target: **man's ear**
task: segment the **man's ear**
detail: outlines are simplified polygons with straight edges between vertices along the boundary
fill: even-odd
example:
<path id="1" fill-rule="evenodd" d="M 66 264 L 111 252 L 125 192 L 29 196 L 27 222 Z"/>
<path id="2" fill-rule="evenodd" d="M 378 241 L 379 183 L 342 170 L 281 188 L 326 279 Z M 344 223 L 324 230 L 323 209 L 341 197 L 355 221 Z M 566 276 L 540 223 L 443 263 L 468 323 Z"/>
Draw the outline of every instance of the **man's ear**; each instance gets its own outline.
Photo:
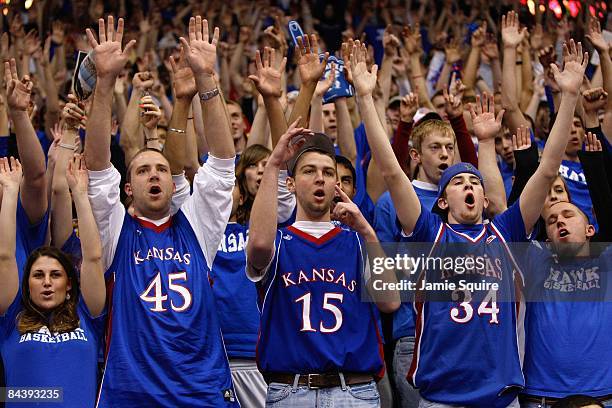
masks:
<path id="1" fill-rule="evenodd" d="M 589 224 L 588 224 L 586 228 L 586 237 L 590 239 L 591 238 L 595 235 L 595 228 L 593 225 Z"/>
<path id="2" fill-rule="evenodd" d="M 448 203 L 446 198 L 444 197 L 440 197 L 439 199 L 438 197 L 437 203 L 440 208 L 440 209 L 445 210 L 448 208 Z"/>
<path id="3" fill-rule="evenodd" d="M 483 209 L 487 209 L 490 203 L 488 198 L 485 195 L 483 203 Z"/>
<path id="4" fill-rule="evenodd" d="M 287 177 L 286 181 L 286 185 L 289 192 L 294 193 L 295 193 L 295 181 L 293 177 Z"/>
<path id="5" fill-rule="evenodd" d="M 420 156 L 416 149 L 412 148 L 409 151 L 409 155 L 411 160 L 418 164 L 421 164 L 420 157 Z"/>
<path id="6" fill-rule="evenodd" d="M 129 184 L 127 181 L 124 186 L 124 190 L 126 194 L 128 197 L 132 197 L 133 195 L 130 182 Z"/>

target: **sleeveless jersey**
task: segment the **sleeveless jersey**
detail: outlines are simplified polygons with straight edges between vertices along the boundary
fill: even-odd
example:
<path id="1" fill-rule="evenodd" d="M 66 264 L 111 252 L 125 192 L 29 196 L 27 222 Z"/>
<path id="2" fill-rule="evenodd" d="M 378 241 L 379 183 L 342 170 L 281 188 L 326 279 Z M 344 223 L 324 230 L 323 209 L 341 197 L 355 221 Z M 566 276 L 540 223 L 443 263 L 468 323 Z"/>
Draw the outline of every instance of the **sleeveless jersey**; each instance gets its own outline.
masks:
<path id="1" fill-rule="evenodd" d="M 257 346 L 257 361 L 261 373 L 291 373 L 360 372 L 380 376 L 384 374 L 382 343 L 377 324 L 377 311 L 374 304 L 361 298 L 366 296 L 363 281 L 365 258 L 363 244 L 357 233 L 337 226 L 318 239 L 291 226 L 278 230 L 275 244 L 275 253 L 265 277 L 258 284 L 258 302 L 261 314 L 260 334 Z"/>
<path id="2" fill-rule="evenodd" d="M 457 267 L 440 271 L 425 270 L 421 273 L 417 285 L 415 308 L 417 313 L 415 351 L 407 379 L 419 389 L 422 396 L 431 401 L 453 405 L 484 407 L 505 407 L 516 397 L 518 392 L 524 385 L 519 355 L 517 332 L 517 305 L 513 302 L 516 289 L 515 279 L 520 280 L 520 273 L 505 242 L 526 241 L 525 230 L 518 201 L 488 224 L 468 225 L 451 225 L 443 222 L 440 217 L 422 209 L 413 233 L 408 239 L 414 242 L 434 242 L 430 257 L 466 256 L 481 257 L 482 263 L 460 273 Z M 448 281 L 456 283 L 458 289 L 442 298 L 431 299 L 432 294 L 419 291 L 424 281 L 430 283 Z M 497 283 L 498 289 L 471 291 L 461 290 L 458 282 L 462 279 L 471 282 Z M 461 253 L 453 253 L 460 246 Z"/>

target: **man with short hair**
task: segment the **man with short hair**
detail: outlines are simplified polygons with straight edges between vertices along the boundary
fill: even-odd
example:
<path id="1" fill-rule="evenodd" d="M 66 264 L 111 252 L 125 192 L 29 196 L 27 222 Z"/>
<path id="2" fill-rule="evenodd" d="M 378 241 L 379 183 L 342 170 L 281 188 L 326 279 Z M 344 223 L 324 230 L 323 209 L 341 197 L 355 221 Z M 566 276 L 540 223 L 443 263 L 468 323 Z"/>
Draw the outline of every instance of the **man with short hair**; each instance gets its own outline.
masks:
<path id="1" fill-rule="evenodd" d="M 529 247 L 523 260 L 525 265 L 526 306 L 525 327 L 526 337 L 523 369 L 526 383 L 522 398 L 523 408 L 548 408 L 562 398 L 577 394 L 589 395 L 608 407 L 612 403 L 612 350 L 609 344 L 612 333 L 612 326 L 606 323 L 612 321 L 612 304 L 609 299 L 612 294 L 612 247 L 609 243 L 598 246 L 590 244 L 595 231 L 588 218 L 577 205 L 564 201 L 559 201 L 544 209 L 542 215 L 547 235 L 552 244 L 550 248 L 535 242 Z M 611 237 L 602 237 L 606 242 Z"/>
<path id="2" fill-rule="evenodd" d="M 226 103 L 228 113 L 230 121 L 230 125 L 234 147 L 237 156 L 240 156 L 246 147 L 247 138 L 245 133 L 246 127 L 242 108 L 239 103 L 232 100 L 227 100 Z"/>
<path id="3" fill-rule="evenodd" d="M 189 194 L 189 186 L 184 176 L 179 186 L 174 185 L 168 161 L 159 151 L 147 149 L 138 152 L 130 162 L 125 189 L 133 201 L 133 216 L 129 215 L 119 201 L 120 175 L 110 162 L 110 135 L 112 98 L 115 81 L 126 62 L 134 41 L 129 42 L 122 52 L 123 19 L 115 32 L 113 16 L 109 16 L 107 26 L 99 19 L 99 43 L 88 28 L 87 35 L 92 48 L 97 75 L 93 106 L 87 125 L 86 158 L 89 175 L 89 196 L 103 246 L 103 258 L 110 295 L 108 301 L 109 326 L 107 336 L 105 371 L 98 397 L 98 407 L 168 406 L 237 406 L 209 279 L 209 273 L 230 214 L 234 179 L 234 149 L 226 113 L 214 77 L 218 28 L 209 43 L 208 22 L 197 16 L 189 21 L 189 41 L 181 38 L 186 59 L 194 75 L 203 110 L 203 124 L 210 150 L 209 160 L 198 170 L 193 183 L 193 195 L 185 199 L 175 215 L 171 210 L 172 193 Z"/>
<path id="4" fill-rule="evenodd" d="M 260 369 L 269 385 L 267 400 L 280 407 L 350 406 L 355 407 L 379 407 L 380 399 L 374 380 L 384 375 L 384 363 L 376 311 L 368 293 L 371 284 L 366 267 L 365 242 L 372 244 L 369 249 L 382 256 L 375 233 L 357 207 L 337 185 L 337 172 L 334 146 L 325 134 L 309 134 L 303 128 L 295 128 L 297 120 L 281 138 L 269 159 L 252 209 L 247 254 L 247 276 L 257 283 L 261 318 L 257 360 Z M 269 215 L 277 212 L 277 186 L 279 169 L 286 164 L 290 176 L 287 181 L 288 189 L 295 193 L 297 201 L 296 221 L 290 227 L 279 229 Z M 383 296 L 371 296 L 380 309 L 389 312 L 399 307 L 399 297 L 395 291 L 385 291 Z M 351 228 L 339 227 L 331 222 L 330 209 L 336 193 L 343 197 L 333 210 L 334 219 Z M 394 271 L 388 270 L 377 276 L 382 282 L 395 283 Z"/>

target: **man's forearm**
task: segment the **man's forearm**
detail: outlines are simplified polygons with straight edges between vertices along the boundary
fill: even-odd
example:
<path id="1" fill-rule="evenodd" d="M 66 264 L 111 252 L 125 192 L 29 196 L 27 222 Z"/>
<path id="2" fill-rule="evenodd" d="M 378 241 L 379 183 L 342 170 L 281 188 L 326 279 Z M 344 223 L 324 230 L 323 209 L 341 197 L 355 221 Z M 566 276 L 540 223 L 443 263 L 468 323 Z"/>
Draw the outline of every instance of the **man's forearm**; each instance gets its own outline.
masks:
<path id="1" fill-rule="evenodd" d="M 207 100 L 201 99 L 202 115 L 204 131 L 210 152 L 213 156 L 221 159 L 235 157 L 235 150 L 230 130 L 228 117 L 220 91 L 217 96 L 214 96 Z M 197 89 L 200 95 L 218 88 L 218 85 L 213 76 L 201 75 L 197 75 L 196 80 Z"/>
<path id="2" fill-rule="evenodd" d="M 275 96 L 264 96 L 264 102 L 270 126 L 272 145 L 274 148 L 287 129 L 287 125 L 280 101 Z M 300 123 L 305 123 L 305 117 L 302 117 Z"/>
<path id="3" fill-rule="evenodd" d="M 495 143 L 493 139 L 479 142 L 478 161 L 478 167 L 483 176 L 485 190 L 489 199 L 489 207 L 487 211 L 490 217 L 491 217 L 504 211 L 506 207 L 506 198 L 504 184 L 496 160 Z"/>
<path id="4" fill-rule="evenodd" d="M 186 157 L 185 144 L 188 116 L 191 103 L 191 99 L 177 99 L 174 106 L 168 128 L 166 142 L 164 146 L 164 155 L 170 163 L 171 173 L 176 175 L 182 173 L 184 169 Z"/>
<path id="5" fill-rule="evenodd" d="M 10 114 L 13 124 L 16 136 L 18 150 L 23 169 L 23 175 L 25 183 L 43 178 L 46 170 L 45 157 L 41 146 L 27 112 L 19 110 L 17 111 L 11 111 Z"/>
<path id="6" fill-rule="evenodd" d="M 300 127 L 306 127 L 307 121 L 308 112 L 313 95 L 316 88 L 316 82 L 313 83 L 301 84 L 300 90 L 293 109 L 291 113 L 289 118 L 288 123 L 293 123 L 299 116 L 301 119 L 297 126 Z M 273 144 L 275 147 L 274 140 L 273 140 Z"/>
<path id="7" fill-rule="evenodd" d="M 112 101 L 115 78 L 110 79 L 104 79 L 98 78 L 93 98 L 93 102 L 89 118 L 87 124 L 87 139 L 85 145 L 86 164 L 88 169 L 94 171 L 104 170 L 110 166 L 110 143 L 112 108 Z"/>

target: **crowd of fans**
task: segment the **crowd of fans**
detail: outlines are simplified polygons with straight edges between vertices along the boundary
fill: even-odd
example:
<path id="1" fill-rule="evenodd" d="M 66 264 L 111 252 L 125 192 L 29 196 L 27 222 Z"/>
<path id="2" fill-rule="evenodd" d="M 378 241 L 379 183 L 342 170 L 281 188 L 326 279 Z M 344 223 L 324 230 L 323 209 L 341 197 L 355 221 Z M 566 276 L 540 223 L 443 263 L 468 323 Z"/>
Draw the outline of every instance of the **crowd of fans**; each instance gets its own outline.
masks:
<path id="1" fill-rule="evenodd" d="M 612 19 L 605 2 L 582 2 L 450 0 L 308 1 L 83 1 L 39 0 L 4 4 L 0 25 L 0 184 L 1 188 L 0 235 L 0 348 L 7 387 L 54 386 L 45 375 L 63 365 L 64 406 L 134 406 L 220 406 L 240 402 L 242 406 L 316 406 L 296 394 L 302 380 L 285 381 L 275 368 L 285 346 L 272 332 L 294 317 L 269 311 L 267 292 L 276 290 L 270 274 L 282 257 L 276 227 L 290 226 L 320 244 L 331 229 L 304 222 L 326 222 L 356 231 L 364 242 L 437 242 L 436 216 L 453 232 L 477 244 L 478 231 L 454 227 L 487 225 L 483 233 L 513 241 L 568 243 L 610 242 L 612 235 Z M 555 296 L 549 305 L 528 307 L 519 320 L 521 367 L 483 362 L 507 355 L 508 349 L 454 349 L 442 336 L 426 337 L 424 320 L 442 318 L 388 293 L 385 299 L 375 299 L 374 325 L 384 343 L 383 371 L 364 368 L 378 383 L 370 391 L 355 386 L 364 383 L 348 361 L 282 373 L 307 375 L 346 370 L 337 387 L 353 386 L 356 400 L 386 407 L 515 406 L 530 407 L 612 405 L 612 351 L 606 349 L 612 307 L 584 304 L 555 308 Z M 536 278 L 528 270 L 560 258 L 529 251 L 518 261 L 526 285 L 584 285 L 581 275 L 573 272 Z M 45 347 L 60 347 L 62 333 L 89 338 L 91 347 L 78 349 L 69 360 L 60 348 L 18 349 L 17 344 L 43 342 Z M 306 151 L 322 152 L 334 165 L 312 164 L 313 178 L 298 164 Z M 588 257 L 603 270 L 612 266 L 610 250 L 602 249 L 596 257 L 581 246 L 571 257 Z M 493 365 L 493 370 L 517 371 L 518 380 L 477 378 Z M 118 277 L 151 261 L 157 274 L 139 278 Z M 474 394 L 498 380 L 516 392 Z M 441 349 L 463 354 L 465 361 L 452 367 Z M 207 338 L 205 352 L 194 337 L 177 335 L 173 327 Z M 185 381 L 198 390 L 166 397 Z M 177 347 L 168 358 L 148 355 L 171 347 L 175 334 Z M 471 184 L 465 200 L 453 201 L 455 190 Z M 158 315 L 193 313 L 160 323 Z M 156 317 L 141 318 L 133 301 Z M 303 249 L 304 262 L 323 256 Z M 208 277 L 191 278 L 195 268 L 208 272 Z M 190 362 L 177 359 L 183 346 Z M 291 301 L 306 308 L 309 297 Z M 460 371 L 480 365 L 473 376 Z M 286 383 L 290 392 L 269 384 Z M 328 314 L 339 308 L 324 302 Z M 313 340 L 314 348 L 333 345 Z M 197 388 L 221 390 L 220 396 Z M 133 340 L 145 335 L 162 340 Z M 317 331 L 304 322 L 301 331 Z M 560 321 L 580 318 L 581 325 Z M 451 339 L 451 329 L 437 328 Z M 403 279 L 384 275 L 389 282 Z"/>

